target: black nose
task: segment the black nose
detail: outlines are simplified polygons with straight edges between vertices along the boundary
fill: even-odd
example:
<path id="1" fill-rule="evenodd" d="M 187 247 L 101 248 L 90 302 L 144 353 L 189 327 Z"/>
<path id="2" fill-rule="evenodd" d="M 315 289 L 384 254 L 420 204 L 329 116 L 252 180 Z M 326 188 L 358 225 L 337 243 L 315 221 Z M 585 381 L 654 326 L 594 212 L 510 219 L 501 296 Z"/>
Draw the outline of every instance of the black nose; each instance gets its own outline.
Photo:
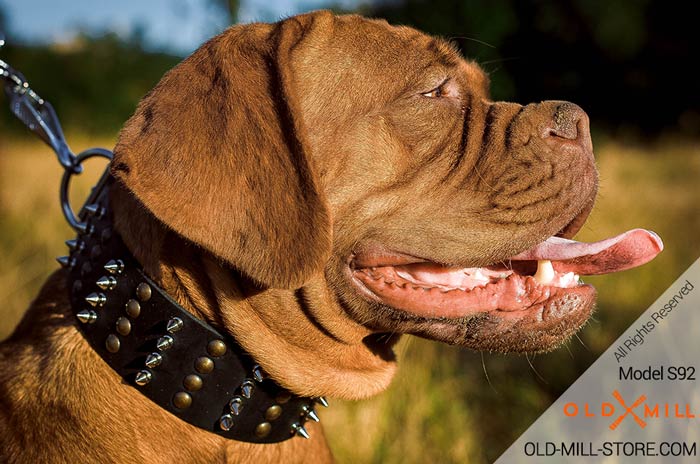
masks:
<path id="1" fill-rule="evenodd" d="M 590 136 L 589 119 L 586 113 L 579 106 L 569 102 L 561 102 L 555 106 L 551 118 L 540 135 L 549 143 L 557 145 L 562 145 L 573 142 L 577 142 L 587 149 L 592 149 Z"/>

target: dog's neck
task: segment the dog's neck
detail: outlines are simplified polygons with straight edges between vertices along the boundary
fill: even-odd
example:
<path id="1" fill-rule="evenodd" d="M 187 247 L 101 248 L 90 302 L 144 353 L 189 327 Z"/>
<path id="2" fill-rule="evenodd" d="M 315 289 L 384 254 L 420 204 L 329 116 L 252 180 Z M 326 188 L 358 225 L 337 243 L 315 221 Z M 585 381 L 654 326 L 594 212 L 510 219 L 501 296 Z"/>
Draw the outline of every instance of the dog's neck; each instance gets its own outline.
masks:
<path id="1" fill-rule="evenodd" d="M 366 342 L 370 331 L 346 316 L 329 290 L 322 274 L 310 281 L 303 287 L 295 290 L 263 289 L 207 252 L 178 236 L 152 216 L 132 194 L 117 183 L 112 189 L 111 197 L 115 226 L 127 246 L 149 275 L 174 299 L 194 315 L 233 337 L 267 372 L 280 385 L 301 396 L 328 396 L 349 399 L 360 399 L 376 394 L 386 388 L 394 374 L 395 364 L 390 355 L 380 354 Z"/>

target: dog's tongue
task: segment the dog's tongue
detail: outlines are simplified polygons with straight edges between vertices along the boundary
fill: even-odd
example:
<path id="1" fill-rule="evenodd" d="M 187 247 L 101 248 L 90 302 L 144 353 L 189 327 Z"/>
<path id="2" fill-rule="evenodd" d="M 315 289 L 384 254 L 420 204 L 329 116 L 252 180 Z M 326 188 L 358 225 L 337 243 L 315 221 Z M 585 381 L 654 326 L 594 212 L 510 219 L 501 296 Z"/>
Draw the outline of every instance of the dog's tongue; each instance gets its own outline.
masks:
<path id="1" fill-rule="evenodd" d="M 620 271 L 639 266 L 648 262 L 663 250 L 663 244 L 658 235 L 651 231 L 640 229 L 633 229 L 617 236 L 593 243 L 585 243 L 558 237 L 552 237 L 525 251 L 511 258 L 513 260 L 548 260 L 553 261 L 554 268 L 559 272 L 573 272 L 580 275 L 591 275 L 602 274 Z"/>

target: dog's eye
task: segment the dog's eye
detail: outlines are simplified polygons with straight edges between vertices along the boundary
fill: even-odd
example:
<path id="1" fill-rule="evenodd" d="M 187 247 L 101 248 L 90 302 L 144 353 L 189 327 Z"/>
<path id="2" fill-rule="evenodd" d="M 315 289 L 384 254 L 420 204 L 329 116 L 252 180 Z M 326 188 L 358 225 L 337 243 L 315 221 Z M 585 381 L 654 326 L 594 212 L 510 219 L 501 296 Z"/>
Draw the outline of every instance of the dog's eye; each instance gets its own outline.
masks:
<path id="1" fill-rule="evenodd" d="M 422 96 L 430 98 L 439 98 L 445 96 L 446 96 L 447 92 L 446 85 L 448 81 L 449 80 L 445 80 L 437 87 L 429 91 L 430 92 L 421 93 Z"/>

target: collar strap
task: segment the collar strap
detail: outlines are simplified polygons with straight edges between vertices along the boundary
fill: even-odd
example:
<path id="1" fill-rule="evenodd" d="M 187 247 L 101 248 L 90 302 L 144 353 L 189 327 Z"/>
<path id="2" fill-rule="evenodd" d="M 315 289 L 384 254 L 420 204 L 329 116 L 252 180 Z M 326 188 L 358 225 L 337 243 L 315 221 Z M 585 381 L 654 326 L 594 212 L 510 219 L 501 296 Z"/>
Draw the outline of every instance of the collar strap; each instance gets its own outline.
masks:
<path id="1" fill-rule="evenodd" d="M 81 215 L 86 221 L 77 238 L 66 242 L 71 250 L 70 257 L 59 258 L 59 262 L 70 269 L 71 304 L 83 335 L 102 359 L 129 383 L 158 405 L 183 420 L 202 429 L 235 440 L 257 443 L 272 443 L 284 441 L 296 435 L 309 438 L 303 424 L 308 420 L 319 421 L 314 409 L 316 403 L 328 406 L 324 398 L 311 398 L 294 395 L 266 376 L 262 368 L 232 339 L 195 317 L 176 302 L 145 274 L 113 228 L 108 199 L 109 186 L 114 182 L 111 177 L 94 203 L 83 208 Z"/>

